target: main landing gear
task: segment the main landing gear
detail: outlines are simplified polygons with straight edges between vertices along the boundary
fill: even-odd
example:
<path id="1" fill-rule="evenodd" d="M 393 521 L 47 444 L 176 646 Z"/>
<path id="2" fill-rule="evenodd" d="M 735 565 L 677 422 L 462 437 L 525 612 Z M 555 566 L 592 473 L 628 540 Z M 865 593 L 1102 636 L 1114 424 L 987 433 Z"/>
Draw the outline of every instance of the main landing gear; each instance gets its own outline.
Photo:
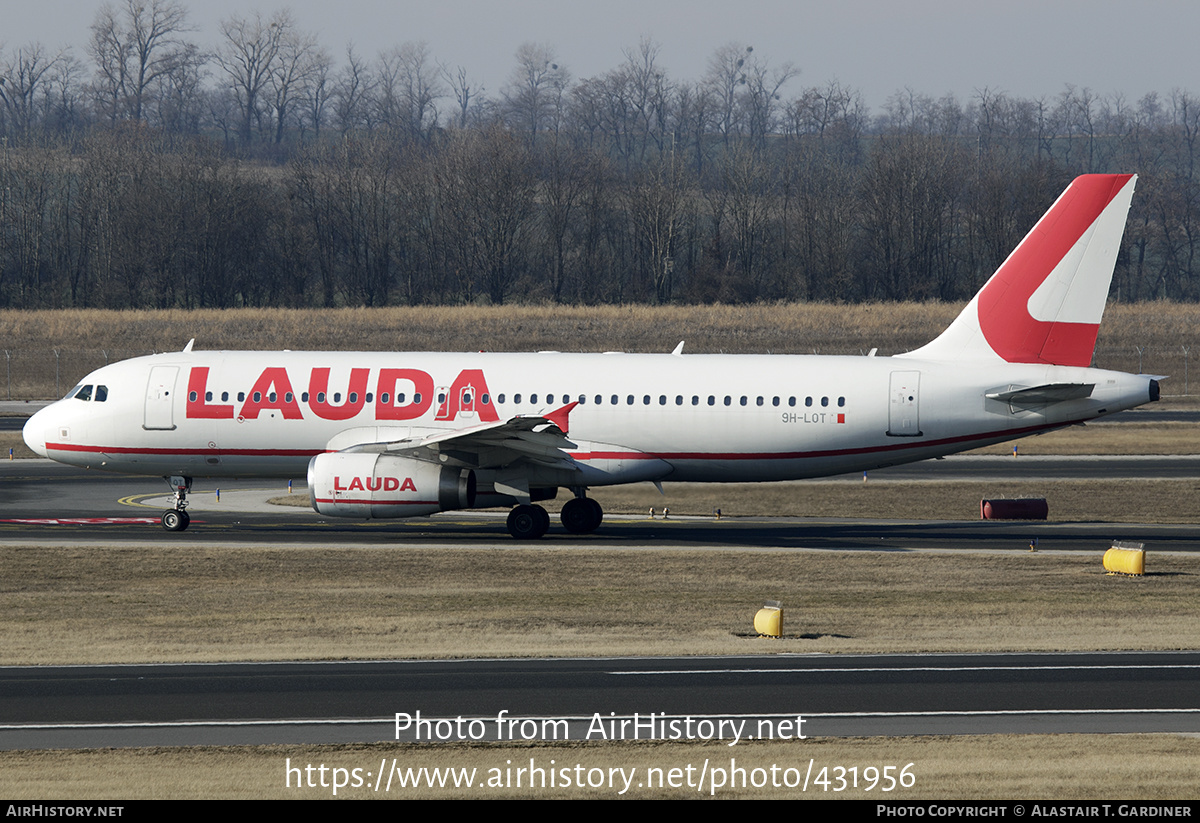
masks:
<path id="1" fill-rule="evenodd" d="M 595 531 L 601 523 L 604 511 L 596 501 L 580 495 L 564 504 L 560 515 L 561 523 L 570 534 L 586 534 Z M 533 540 L 543 537 L 549 528 L 549 516 L 543 507 L 535 504 L 522 504 L 513 508 L 508 517 L 507 524 L 510 535 L 519 540 Z"/>
<path id="2" fill-rule="evenodd" d="M 174 507 L 163 512 L 160 522 L 165 530 L 174 532 L 186 530 L 190 522 L 190 518 L 186 511 L 186 496 L 192 485 L 192 477 L 170 476 L 165 479 L 174 492 L 175 500 Z"/>

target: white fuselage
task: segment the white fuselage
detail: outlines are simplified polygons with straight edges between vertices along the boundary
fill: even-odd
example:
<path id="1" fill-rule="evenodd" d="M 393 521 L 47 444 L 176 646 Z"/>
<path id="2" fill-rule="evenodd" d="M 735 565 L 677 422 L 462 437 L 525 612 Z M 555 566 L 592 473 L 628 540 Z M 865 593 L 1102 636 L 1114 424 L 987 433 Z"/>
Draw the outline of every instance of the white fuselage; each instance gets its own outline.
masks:
<path id="1" fill-rule="evenodd" d="M 1075 367 L 984 362 L 935 362 L 915 358 L 754 355 L 266 352 L 180 352 L 139 358 L 107 366 L 83 378 L 90 398 L 67 397 L 32 416 L 24 436 L 34 450 L 65 463 L 113 471 L 166 476 L 302 476 L 313 455 L 359 443 L 386 442 L 518 416 L 545 414 L 569 404 L 569 455 L 578 465 L 577 485 L 602 485 L 645 480 L 700 481 L 777 481 L 855 472 L 939 456 L 1037 433 L 1140 405 L 1152 399 L 1150 377 Z M 1094 384 L 1090 396 L 1023 410 L 986 394 L 1046 384 Z M 534 471 L 531 484 L 563 485 L 561 473 L 540 481 Z"/>

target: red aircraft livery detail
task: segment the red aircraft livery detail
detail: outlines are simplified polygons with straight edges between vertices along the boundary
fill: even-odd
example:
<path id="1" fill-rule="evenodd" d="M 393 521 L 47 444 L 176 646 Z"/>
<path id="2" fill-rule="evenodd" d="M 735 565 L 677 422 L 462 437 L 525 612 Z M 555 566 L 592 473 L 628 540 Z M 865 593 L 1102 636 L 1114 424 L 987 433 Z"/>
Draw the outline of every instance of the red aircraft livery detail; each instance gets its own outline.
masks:
<path id="1" fill-rule="evenodd" d="M 208 398 L 209 366 L 197 366 L 190 369 L 185 415 L 190 419 L 258 419 L 263 411 L 276 411 L 286 420 L 302 420 L 306 418 L 301 406 L 306 404 L 312 416 L 327 420 L 342 421 L 353 419 L 366 408 L 372 370 L 368 368 L 351 368 L 344 400 L 331 402 L 332 397 L 342 397 L 341 392 L 329 392 L 331 368 L 314 366 L 309 376 L 308 391 L 305 395 L 296 394 L 286 368 L 266 367 L 255 381 L 238 410 L 231 403 L 212 403 Z M 410 420 L 420 418 L 432 408 L 435 400 L 435 385 L 433 377 L 425 371 L 408 368 L 381 368 L 376 379 L 373 397 L 375 420 Z M 479 422 L 494 422 L 500 420 L 481 369 L 465 369 L 460 372 L 439 402 L 435 419 L 439 421 L 452 421 L 462 414 L 474 414 Z"/>
<path id="2" fill-rule="evenodd" d="M 978 316 L 980 328 L 994 351 L 1010 363 L 1045 363 L 1084 367 L 1090 366 L 1099 327 L 1099 318 L 1093 323 L 1038 320 L 1029 313 L 1029 300 L 1055 268 L 1098 219 L 1133 175 L 1088 175 L 1077 178 L 997 271 L 978 295 Z"/>
<path id="3" fill-rule="evenodd" d="M 417 492 L 416 487 L 412 479 L 406 476 L 402 481 L 396 477 L 362 477 L 356 476 L 351 479 L 348 485 L 343 485 L 341 476 L 334 476 L 334 491 L 409 491 Z"/>

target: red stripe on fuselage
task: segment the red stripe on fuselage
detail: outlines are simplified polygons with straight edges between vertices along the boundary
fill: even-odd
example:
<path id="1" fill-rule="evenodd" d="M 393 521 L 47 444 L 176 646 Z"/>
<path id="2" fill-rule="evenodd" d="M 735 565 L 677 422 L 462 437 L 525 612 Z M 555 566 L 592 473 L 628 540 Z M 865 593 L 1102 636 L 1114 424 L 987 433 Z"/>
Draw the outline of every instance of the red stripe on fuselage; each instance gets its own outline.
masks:
<path id="1" fill-rule="evenodd" d="M 567 452 L 570 457 L 581 462 L 593 460 L 651 460 L 658 459 L 666 461 L 699 460 L 785 460 L 866 455 L 876 453 L 891 453 L 914 449 L 963 444 L 999 438 L 1014 438 L 1069 426 L 1081 421 L 1072 421 L 977 433 L 933 440 L 922 440 L 868 447 L 794 452 L 674 452 L 618 451 Z M 47 449 L 69 452 L 183 457 L 201 455 L 226 456 L 295 457 L 310 457 L 324 452 L 320 450 L 265 450 L 245 449 L 215 451 L 203 449 L 114 449 L 98 446 L 47 443 Z"/>

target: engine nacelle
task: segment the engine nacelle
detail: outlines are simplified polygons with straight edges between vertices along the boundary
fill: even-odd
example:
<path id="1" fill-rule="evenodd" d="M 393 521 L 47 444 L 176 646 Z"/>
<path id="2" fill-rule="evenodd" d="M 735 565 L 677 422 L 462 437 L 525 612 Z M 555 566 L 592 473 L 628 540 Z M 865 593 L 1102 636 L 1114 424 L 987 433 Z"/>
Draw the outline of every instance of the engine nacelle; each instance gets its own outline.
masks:
<path id="1" fill-rule="evenodd" d="M 329 516 L 365 518 L 401 518 L 425 515 L 448 510 L 470 508 L 475 505 L 476 479 L 473 471 L 442 466 L 438 464 L 384 454 L 339 452 L 318 454 L 309 462 L 308 483 L 313 507 L 318 513 Z"/>

